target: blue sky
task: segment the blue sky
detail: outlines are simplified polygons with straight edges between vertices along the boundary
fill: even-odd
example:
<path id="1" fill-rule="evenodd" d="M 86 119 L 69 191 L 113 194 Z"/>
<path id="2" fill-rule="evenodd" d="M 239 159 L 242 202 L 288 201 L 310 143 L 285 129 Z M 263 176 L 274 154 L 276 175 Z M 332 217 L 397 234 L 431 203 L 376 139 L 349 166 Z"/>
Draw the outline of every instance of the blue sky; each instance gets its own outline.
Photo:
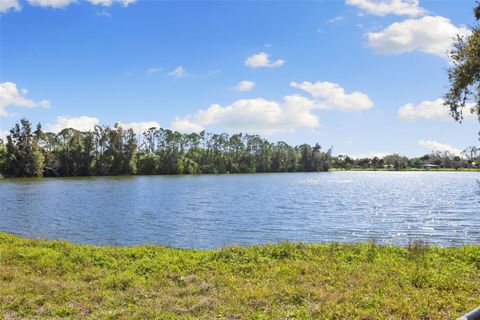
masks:
<path id="1" fill-rule="evenodd" d="M 258 133 L 272 141 L 282 140 L 294 144 L 318 142 L 325 147 L 334 146 L 334 154 L 365 155 L 399 153 L 411 156 L 422 155 L 433 150 L 458 152 L 468 146 L 478 144 L 478 123 L 470 118 L 459 124 L 450 119 L 440 100 L 448 84 L 446 70 L 450 65 L 445 53 L 454 34 L 468 34 L 466 26 L 475 24 L 472 12 L 475 1 L 357 0 L 335 1 L 242 1 L 25 0 L 2 0 L 0 6 L 0 134 L 4 134 L 23 116 L 54 132 L 68 126 L 85 130 L 96 124 L 111 125 L 118 122 L 137 131 L 155 125 L 186 131 L 206 129 L 211 132 L 239 132 Z"/>

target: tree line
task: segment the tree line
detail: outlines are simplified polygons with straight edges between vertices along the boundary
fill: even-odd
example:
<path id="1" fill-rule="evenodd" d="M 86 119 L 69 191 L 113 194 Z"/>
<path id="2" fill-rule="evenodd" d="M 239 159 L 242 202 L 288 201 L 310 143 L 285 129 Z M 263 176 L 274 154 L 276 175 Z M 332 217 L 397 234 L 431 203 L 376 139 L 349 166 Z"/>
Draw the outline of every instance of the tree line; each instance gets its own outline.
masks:
<path id="1" fill-rule="evenodd" d="M 470 168 L 478 168 L 480 163 L 480 148 L 473 146 L 465 149 L 460 156 L 447 151 L 442 152 L 438 151 L 434 151 L 428 154 L 418 157 L 409 158 L 398 154 L 393 154 L 382 157 L 366 157 L 354 158 L 347 155 L 339 155 L 331 158 L 330 163 L 331 168 L 347 170 L 354 169 L 383 169 L 400 170 L 414 168 L 420 168 L 426 165 L 432 165 L 439 168 L 449 168 L 453 169 Z"/>
<path id="2" fill-rule="evenodd" d="M 480 147 L 470 147 L 464 150 L 461 156 L 445 152 L 433 152 L 420 157 L 409 158 L 395 153 L 384 157 L 370 157 L 356 158 L 345 155 L 332 156 L 332 148 L 324 152 L 318 143 L 313 146 L 306 144 L 291 146 L 284 142 L 271 143 L 257 135 L 241 134 L 213 134 L 205 132 L 184 134 L 164 128 L 151 128 L 139 135 L 131 129 L 125 129 L 118 125 L 111 127 L 95 126 L 94 131 L 80 131 L 70 128 L 65 129 L 57 133 L 43 131 L 39 123 L 34 130 L 31 123 L 26 119 L 22 119 L 11 130 L 5 141 L 0 140 L 0 174 L 9 177 L 76 176 L 149 175 L 174 174 L 195 174 L 208 173 L 212 174 L 235 173 L 280 172 L 314 172 L 327 171 L 331 168 L 344 170 L 357 169 L 382 169 L 399 170 L 420 167 L 426 164 L 434 165 L 440 168 L 468 168 L 477 167 L 480 163 Z"/>
<path id="3" fill-rule="evenodd" d="M 241 134 L 213 134 L 205 132 L 185 134 L 168 129 L 158 128 L 151 128 L 138 136 L 132 129 L 125 129 L 117 124 L 112 127 L 96 125 L 93 131 L 80 131 L 70 128 L 65 129 L 57 133 L 43 131 L 39 123 L 34 130 L 28 119 L 22 119 L 10 131 L 5 141 L 0 140 L 0 173 L 5 176 L 20 177 L 61 176 L 88 176 L 177 174 L 283 172 L 303 172 L 328 171 L 332 150 L 323 151 L 318 143 L 313 146 L 306 144 L 291 146 L 284 142 L 271 143 L 257 135 Z"/>

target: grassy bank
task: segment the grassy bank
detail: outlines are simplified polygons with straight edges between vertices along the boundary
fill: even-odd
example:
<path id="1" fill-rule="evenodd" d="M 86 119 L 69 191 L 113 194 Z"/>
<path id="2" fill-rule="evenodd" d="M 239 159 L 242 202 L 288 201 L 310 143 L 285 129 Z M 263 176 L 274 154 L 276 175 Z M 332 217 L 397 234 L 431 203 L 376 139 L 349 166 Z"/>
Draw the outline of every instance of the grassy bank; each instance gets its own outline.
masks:
<path id="1" fill-rule="evenodd" d="M 452 319 L 480 304 L 480 246 L 466 246 L 459 248 L 443 248 L 415 245 L 408 248 L 379 246 L 372 243 L 313 245 L 283 243 L 276 245 L 225 248 L 220 250 L 183 250 L 152 246 L 116 248 L 79 245 L 63 242 L 24 239 L 0 233 L 0 314 L 6 319 L 85 318 L 98 319 L 179 319 L 192 318 L 215 319 L 415 319 Z"/>

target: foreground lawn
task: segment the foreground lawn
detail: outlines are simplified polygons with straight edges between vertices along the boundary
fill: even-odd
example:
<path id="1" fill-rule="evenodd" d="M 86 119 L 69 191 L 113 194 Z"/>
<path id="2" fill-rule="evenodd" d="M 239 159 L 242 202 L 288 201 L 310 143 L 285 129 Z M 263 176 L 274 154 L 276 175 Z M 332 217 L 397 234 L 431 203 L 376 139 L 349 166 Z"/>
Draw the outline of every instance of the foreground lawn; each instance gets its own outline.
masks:
<path id="1" fill-rule="evenodd" d="M 216 319 L 453 319 L 480 304 L 480 246 L 466 246 L 459 248 L 443 248 L 414 245 L 408 248 L 379 246 L 372 243 L 313 245 L 285 243 L 250 247 L 232 247 L 219 250 L 183 250 L 152 246 L 117 248 L 77 245 L 65 242 L 23 239 L 0 232 L 0 318 L 9 319 L 82 318 L 101 319 L 183 319 L 187 318 Z"/>

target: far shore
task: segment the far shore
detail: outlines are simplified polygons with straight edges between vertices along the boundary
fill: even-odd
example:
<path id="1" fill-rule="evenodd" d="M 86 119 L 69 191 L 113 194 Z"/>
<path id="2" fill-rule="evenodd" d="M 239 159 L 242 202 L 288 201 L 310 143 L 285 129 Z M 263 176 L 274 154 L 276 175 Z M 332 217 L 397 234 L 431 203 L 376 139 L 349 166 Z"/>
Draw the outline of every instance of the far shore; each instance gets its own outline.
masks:
<path id="1" fill-rule="evenodd" d="M 300 173 L 317 173 L 340 172 L 480 172 L 480 168 L 457 168 L 459 169 L 451 168 L 425 169 L 419 168 L 406 168 L 397 170 L 384 168 L 354 168 L 348 169 L 332 168 L 328 171 L 320 172 L 266 172 L 244 173 L 210 173 L 188 174 L 164 174 L 144 175 L 140 174 L 124 175 L 106 175 L 70 176 L 48 177 L 49 176 L 41 177 L 26 177 L 2 176 L 0 173 L 0 179 L 45 179 L 68 178 L 78 178 L 113 177 L 125 177 L 158 176 L 198 176 L 211 175 L 215 176 L 226 175 L 240 175 L 263 174 L 277 174 Z"/>
<path id="2" fill-rule="evenodd" d="M 392 172 L 407 171 L 430 172 L 480 172 L 480 168 L 438 168 L 434 169 L 412 168 L 405 168 L 397 170 L 388 168 L 354 168 L 346 169 L 336 168 L 332 168 L 328 171 L 336 172 L 343 171 L 347 172 L 350 171 L 373 171 Z"/>

